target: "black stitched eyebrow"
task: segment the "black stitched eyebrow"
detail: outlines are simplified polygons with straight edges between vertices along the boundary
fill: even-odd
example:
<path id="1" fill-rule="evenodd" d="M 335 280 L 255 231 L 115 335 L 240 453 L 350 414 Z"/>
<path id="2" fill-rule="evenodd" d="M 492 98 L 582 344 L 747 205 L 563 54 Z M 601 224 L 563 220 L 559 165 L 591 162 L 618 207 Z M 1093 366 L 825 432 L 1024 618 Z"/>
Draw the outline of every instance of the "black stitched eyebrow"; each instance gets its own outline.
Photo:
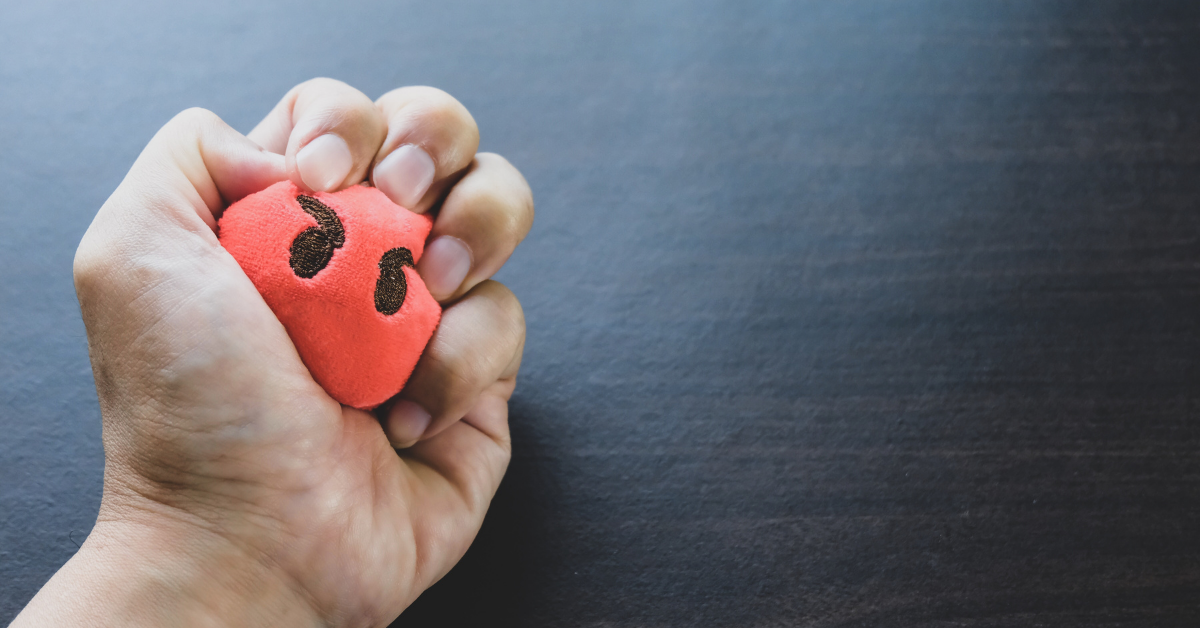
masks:
<path id="1" fill-rule="evenodd" d="M 398 247 L 388 250 L 383 254 L 379 263 L 380 273 L 374 296 L 376 311 L 389 316 L 396 313 L 403 305 L 407 291 L 407 280 L 402 268 L 405 266 L 414 267 L 413 255 L 409 249 L 402 247 Z"/>
<path id="2" fill-rule="evenodd" d="M 302 210 L 317 220 L 318 226 L 309 227 L 296 236 L 290 248 L 289 263 L 295 274 L 302 278 L 311 278 L 326 267 L 330 261 L 334 250 L 343 246 L 345 241 L 344 227 L 336 213 L 329 207 L 313 197 L 299 194 L 296 198 Z"/>

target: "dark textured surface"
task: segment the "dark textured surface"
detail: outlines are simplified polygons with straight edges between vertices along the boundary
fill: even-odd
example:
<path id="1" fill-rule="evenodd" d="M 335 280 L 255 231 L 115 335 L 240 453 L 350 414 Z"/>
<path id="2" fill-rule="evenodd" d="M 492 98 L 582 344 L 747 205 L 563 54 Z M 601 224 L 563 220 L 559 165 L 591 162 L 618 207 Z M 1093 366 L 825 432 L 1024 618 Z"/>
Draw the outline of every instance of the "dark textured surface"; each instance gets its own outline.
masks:
<path id="1" fill-rule="evenodd" d="M 260 5 L 215 1 L 198 8 L 114 4 L 6 3 L 0 12 L 0 498 L 0 622 L 10 619 L 88 532 L 98 504 L 102 463 L 98 412 L 70 278 L 72 251 L 89 220 L 154 130 L 181 108 L 204 105 L 245 131 L 294 83 L 317 74 L 341 78 L 374 96 L 401 84 L 436 84 L 462 99 L 481 124 L 484 148 L 504 154 L 525 171 L 538 199 L 538 224 L 501 276 L 523 298 L 530 327 L 524 374 L 513 405 L 515 459 L 479 540 L 462 564 L 400 619 L 401 626 L 1200 626 L 1200 169 L 1200 8 L 1191 2 L 742 2 L 477 2 Z"/>

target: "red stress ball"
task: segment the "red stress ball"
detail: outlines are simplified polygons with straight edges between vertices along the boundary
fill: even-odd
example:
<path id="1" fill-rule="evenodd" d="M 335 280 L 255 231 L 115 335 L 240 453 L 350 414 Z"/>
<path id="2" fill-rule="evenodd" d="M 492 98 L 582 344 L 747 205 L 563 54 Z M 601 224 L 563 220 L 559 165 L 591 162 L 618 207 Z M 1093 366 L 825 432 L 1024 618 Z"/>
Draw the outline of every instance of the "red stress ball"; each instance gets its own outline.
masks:
<path id="1" fill-rule="evenodd" d="M 316 381 L 339 403 L 369 410 L 401 391 L 438 323 L 441 310 L 414 268 L 433 224 L 429 218 L 396 205 L 374 187 L 354 186 L 336 193 L 306 193 L 285 180 L 227 207 L 219 222 L 218 237 L 225 249 L 235 258 L 289 334 L 299 354 Z"/>

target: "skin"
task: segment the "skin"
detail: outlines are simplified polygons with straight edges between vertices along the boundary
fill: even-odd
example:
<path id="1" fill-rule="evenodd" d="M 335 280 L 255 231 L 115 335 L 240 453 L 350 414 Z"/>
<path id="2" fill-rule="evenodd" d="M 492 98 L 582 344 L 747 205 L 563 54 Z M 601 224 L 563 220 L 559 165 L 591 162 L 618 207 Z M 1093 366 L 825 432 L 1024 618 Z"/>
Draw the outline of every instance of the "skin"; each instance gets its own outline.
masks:
<path id="1" fill-rule="evenodd" d="M 526 330 L 520 304 L 508 289 L 490 279 L 529 230 L 533 215 L 531 194 L 519 172 L 500 156 L 477 154 L 478 132 L 467 110 L 447 94 L 430 88 L 401 88 L 373 101 L 346 84 L 318 78 L 293 88 L 247 137 L 205 110 L 185 110 L 161 129 L 99 212 L 75 254 L 75 277 L 102 413 L 106 460 L 103 498 L 96 526 L 78 553 L 58 571 L 17 618 L 13 626 L 385 626 L 459 560 L 475 536 L 510 458 L 507 406 L 520 363 Z M 288 177 L 303 187 L 295 158 L 308 142 L 330 132 L 347 141 L 354 165 L 336 190 L 370 178 L 374 166 L 400 145 L 418 145 L 437 164 L 434 180 L 414 210 L 437 212 L 432 239 L 446 234 L 468 245 L 472 266 L 457 289 L 445 298 L 442 322 L 401 396 L 422 406 L 433 419 L 414 441 L 385 407 L 375 415 L 339 405 L 312 380 L 283 328 L 213 233 L 216 220 L 227 204 Z"/>

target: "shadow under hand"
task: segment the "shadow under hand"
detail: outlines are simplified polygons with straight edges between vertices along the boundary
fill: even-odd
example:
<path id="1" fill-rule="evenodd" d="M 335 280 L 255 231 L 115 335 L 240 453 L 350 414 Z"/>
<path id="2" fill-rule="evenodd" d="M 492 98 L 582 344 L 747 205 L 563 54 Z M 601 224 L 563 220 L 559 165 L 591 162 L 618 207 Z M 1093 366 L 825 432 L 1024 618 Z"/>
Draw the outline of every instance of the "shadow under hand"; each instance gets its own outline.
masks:
<path id="1" fill-rule="evenodd" d="M 537 574 L 546 572 L 536 566 L 547 563 L 549 548 L 538 540 L 547 538 L 549 514 L 554 512 L 558 494 L 550 479 L 554 475 L 546 468 L 549 457 L 539 454 L 537 427 L 552 421 L 543 410 L 514 398 L 510 406 L 510 423 L 514 445 L 513 458 L 476 538 L 464 557 L 443 579 L 426 591 L 392 624 L 392 628 L 415 628 L 429 626 L 487 625 L 496 626 L 516 625 L 520 618 L 527 615 L 540 579 Z"/>

